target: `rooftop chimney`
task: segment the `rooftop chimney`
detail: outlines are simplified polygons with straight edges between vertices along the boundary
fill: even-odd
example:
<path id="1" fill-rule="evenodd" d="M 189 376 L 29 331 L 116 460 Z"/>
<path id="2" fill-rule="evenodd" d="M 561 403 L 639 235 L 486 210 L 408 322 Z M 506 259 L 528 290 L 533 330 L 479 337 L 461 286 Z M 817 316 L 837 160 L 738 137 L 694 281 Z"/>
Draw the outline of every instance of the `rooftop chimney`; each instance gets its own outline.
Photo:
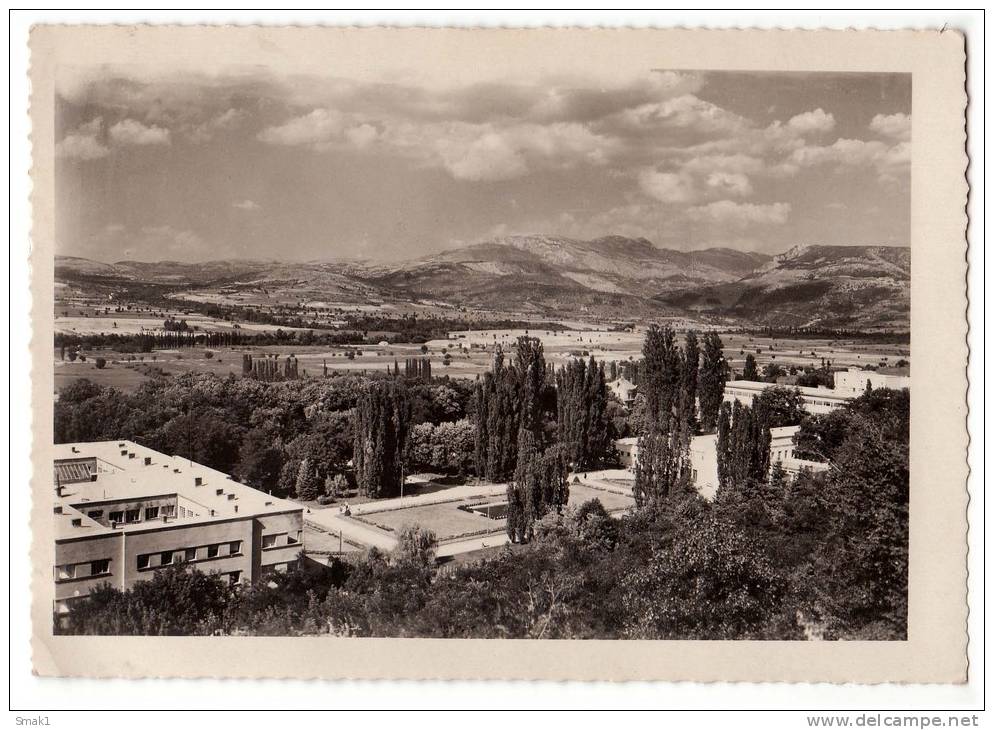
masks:
<path id="1" fill-rule="evenodd" d="M 82 522 L 81 518 L 74 518 L 71 523 L 73 527 L 80 527 L 82 526 Z"/>
<path id="2" fill-rule="evenodd" d="M 238 505 L 235 505 L 234 508 L 234 512 L 237 513 L 238 511 Z"/>
<path id="3" fill-rule="evenodd" d="M 143 461 L 145 466 L 151 465 L 151 457 L 149 457 L 145 456 Z"/>
<path id="4" fill-rule="evenodd" d="M 54 510 L 54 514 L 62 514 L 63 512 L 63 507 L 60 505 L 55 505 Z"/>
<path id="5" fill-rule="evenodd" d="M 71 448 L 71 452 L 74 453 L 79 453 L 79 449 L 75 446 L 72 446 Z"/>
<path id="6" fill-rule="evenodd" d="M 128 455 L 129 459 L 134 459 L 136 456 L 137 455 L 133 452 L 129 452 Z"/>
<path id="7" fill-rule="evenodd" d="M 195 486 L 201 486 L 203 483 L 202 477 L 198 476 L 194 478 L 194 482 Z"/>

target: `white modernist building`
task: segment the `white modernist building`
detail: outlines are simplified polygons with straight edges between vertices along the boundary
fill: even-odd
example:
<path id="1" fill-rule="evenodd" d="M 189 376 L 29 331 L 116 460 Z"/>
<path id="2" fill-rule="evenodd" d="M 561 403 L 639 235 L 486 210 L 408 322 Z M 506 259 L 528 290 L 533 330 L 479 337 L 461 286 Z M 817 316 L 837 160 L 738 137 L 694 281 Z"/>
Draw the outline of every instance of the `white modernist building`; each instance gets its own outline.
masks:
<path id="1" fill-rule="evenodd" d="M 835 391 L 853 398 L 864 394 L 868 383 L 872 389 L 886 388 L 895 389 L 910 388 L 910 376 L 903 371 L 891 372 L 886 370 L 876 371 L 862 370 L 853 366 L 844 371 L 838 371 L 834 373 L 834 383 Z"/>
<path id="2" fill-rule="evenodd" d="M 717 440 L 715 433 L 692 437 L 689 447 L 689 454 L 692 480 L 696 489 L 705 499 L 713 500 L 718 487 Z M 799 426 L 771 427 L 770 464 L 779 462 L 788 474 L 795 476 L 805 470 L 816 472 L 826 471 L 829 467 L 827 463 L 802 460 L 794 456 L 794 435 L 800 430 Z M 626 438 L 614 442 L 621 456 L 622 465 L 634 471 L 638 456 L 638 446 L 636 438 Z"/>
<path id="3" fill-rule="evenodd" d="M 828 413 L 844 405 L 859 394 L 844 394 L 830 388 L 817 388 L 793 386 L 779 386 L 798 390 L 802 398 L 804 410 L 812 414 L 823 414 Z M 755 398 L 762 394 L 767 388 L 776 387 L 776 384 L 758 381 L 739 380 L 725 382 L 724 401 L 732 403 L 738 401 L 743 405 L 751 407 Z"/>
<path id="4" fill-rule="evenodd" d="M 72 601 L 87 598 L 90 589 L 105 583 L 122 590 L 153 576 L 157 570 L 172 565 L 187 565 L 205 572 L 216 572 L 231 582 L 253 581 L 270 572 L 285 572 L 295 565 L 302 552 L 303 511 L 300 505 L 270 495 L 234 481 L 228 475 L 180 457 L 167 455 L 127 440 L 55 445 L 54 449 L 53 487 L 55 614 L 58 620 L 68 612 Z"/>

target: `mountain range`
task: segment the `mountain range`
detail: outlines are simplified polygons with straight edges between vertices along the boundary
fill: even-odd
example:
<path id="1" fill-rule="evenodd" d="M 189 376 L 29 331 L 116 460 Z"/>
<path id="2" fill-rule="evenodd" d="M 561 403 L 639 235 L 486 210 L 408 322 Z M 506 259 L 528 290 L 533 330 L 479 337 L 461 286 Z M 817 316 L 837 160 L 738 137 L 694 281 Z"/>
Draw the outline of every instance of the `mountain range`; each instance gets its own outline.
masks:
<path id="1" fill-rule="evenodd" d="M 351 302 L 428 300 L 483 309 L 557 316 L 571 314 L 618 318 L 661 315 L 681 315 L 773 325 L 907 329 L 910 309 L 910 250 L 906 247 L 815 245 L 796 246 L 777 256 L 720 248 L 686 251 L 659 248 L 646 239 L 609 236 L 588 241 L 556 236 L 536 235 L 503 237 L 404 262 L 385 265 L 355 260 L 294 263 L 271 261 L 215 261 L 194 264 L 170 261 L 102 263 L 76 257 L 56 257 L 57 280 L 122 281 L 195 288 L 234 283 L 268 288 L 292 288 L 300 297 Z"/>

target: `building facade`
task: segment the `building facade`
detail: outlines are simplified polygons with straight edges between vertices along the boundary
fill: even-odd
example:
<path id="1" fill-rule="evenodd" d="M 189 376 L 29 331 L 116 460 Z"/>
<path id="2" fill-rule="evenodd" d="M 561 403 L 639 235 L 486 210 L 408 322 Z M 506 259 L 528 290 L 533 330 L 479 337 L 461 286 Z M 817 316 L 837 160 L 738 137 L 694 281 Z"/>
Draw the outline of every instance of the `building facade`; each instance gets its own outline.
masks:
<path id="1" fill-rule="evenodd" d="M 792 386 L 782 386 L 798 390 L 802 398 L 802 406 L 806 412 L 813 414 L 823 414 L 828 413 L 844 405 L 862 392 L 855 395 L 841 392 L 830 388 L 816 388 Z M 738 401 L 743 405 L 751 407 L 755 398 L 759 396 L 768 388 L 777 386 L 771 383 L 756 381 L 739 380 L 726 382 L 724 390 L 724 401 L 732 403 Z"/>
<path id="2" fill-rule="evenodd" d="M 717 434 L 706 434 L 692 437 L 689 446 L 689 457 L 692 481 L 699 494 L 706 499 L 714 500 L 718 487 Z M 826 471 L 830 466 L 826 463 L 797 459 L 794 454 L 794 436 L 799 430 L 800 426 L 784 426 L 770 429 L 771 440 L 770 451 L 770 465 L 779 462 L 789 475 L 796 476 L 804 470 L 815 472 Z M 617 440 L 614 444 L 622 456 L 621 461 L 623 466 L 634 471 L 638 458 L 638 448 L 637 437 Z"/>
<path id="3" fill-rule="evenodd" d="M 851 367 L 846 370 L 834 372 L 834 382 L 835 390 L 841 394 L 845 394 L 852 398 L 864 395 L 868 384 L 872 389 L 887 388 L 899 390 L 899 389 L 910 388 L 910 376 L 905 369 L 895 370 L 884 369 L 873 371 Z"/>
<path id="4" fill-rule="evenodd" d="M 69 612 L 70 603 L 88 596 L 90 589 L 105 583 L 122 590 L 153 576 L 158 569 L 171 565 L 189 564 L 199 570 L 219 573 L 232 582 L 253 581 L 271 571 L 283 572 L 294 566 L 302 551 L 303 507 L 238 483 L 225 474 L 179 457 L 169 456 L 126 440 L 56 445 L 54 463 L 54 518 L 56 523 L 54 565 L 55 597 L 53 609 L 57 618 Z"/>
<path id="5" fill-rule="evenodd" d="M 637 392 L 637 386 L 624 377 L 621 377 L 607 384 L 607 386 L 610 390 L 625 406 L 630 408 L 634 403 Z"/>

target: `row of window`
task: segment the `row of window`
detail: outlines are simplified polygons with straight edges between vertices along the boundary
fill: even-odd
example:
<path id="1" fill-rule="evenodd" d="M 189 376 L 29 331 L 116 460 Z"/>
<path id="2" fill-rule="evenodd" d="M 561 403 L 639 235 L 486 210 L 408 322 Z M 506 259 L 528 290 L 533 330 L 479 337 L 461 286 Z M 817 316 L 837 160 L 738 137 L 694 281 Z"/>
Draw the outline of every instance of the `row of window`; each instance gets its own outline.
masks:
<path id="1" fill-rule="evenodd" d="M 188 562 L 241 555 L 242 540 L 227 542 L 202 546 L 167 550 L 156 553 L 142 554 L 137 555 L 137 570 L 146 570 L 160 567 Z"/>
<path id="2" fill-rule="evenodd" d="M 301 540 L 301 531 L 297 531 L 296 536 L 286 533 L 276 533 L 262 536 L 262 548 L 265 549 L 285 546 L 299 544 Z"/>
<path id="3" fill-rule="evenodd" d="M 55 577 L 56 581 L 62 581 L 73 580 L 79 578 L 94 577 L 110 575 L 110 559 L 99 559 L 82 563 L 64 564 L 55 566 Z"/>
<path id="4" fill-rule="evenodd" d="M 112 523 L 137 523 L 142 521 L 142 508 L 136 508 L 125 510 L 111 510 L 108 515 L 108 521 Z M 160 517 L 176 517 L 176 505 L 164 505 L 144 508 L 144 521 L 156 520 Z M 104 510 L 93 510 L 88 512 L 86 516 L 98 521 L 103 518 Z"/>

